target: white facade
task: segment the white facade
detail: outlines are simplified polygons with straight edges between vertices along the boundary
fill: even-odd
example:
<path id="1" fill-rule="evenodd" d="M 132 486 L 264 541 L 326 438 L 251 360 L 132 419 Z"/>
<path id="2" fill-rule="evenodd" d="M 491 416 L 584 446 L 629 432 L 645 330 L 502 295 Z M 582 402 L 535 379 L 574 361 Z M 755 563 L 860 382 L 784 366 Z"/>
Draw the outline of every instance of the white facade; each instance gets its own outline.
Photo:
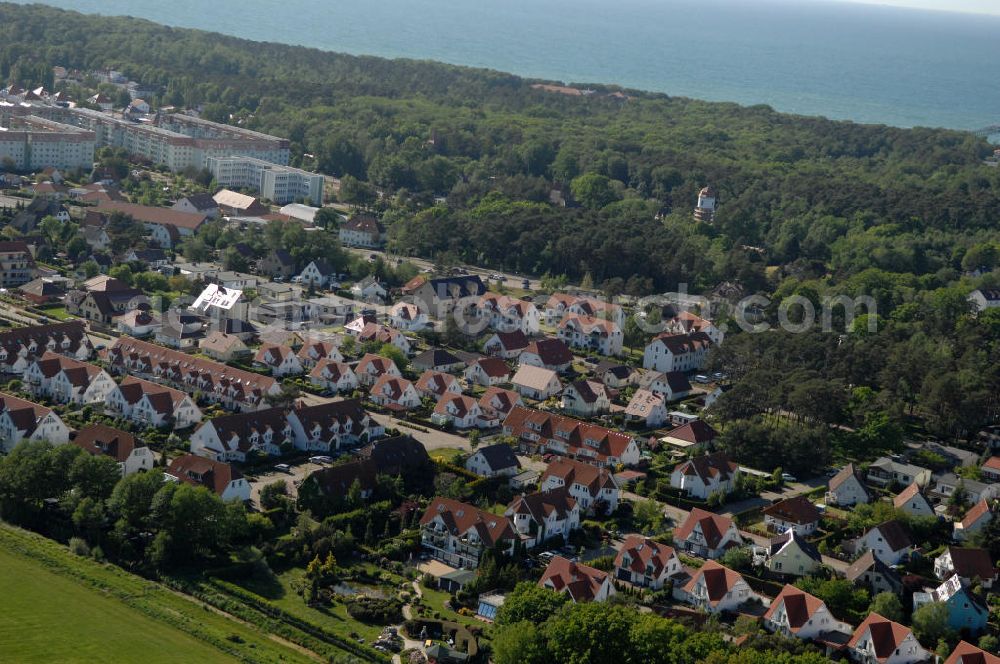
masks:
<path id="1" fill-rule="evenodd" d="M 871 501 L 870 495 L 859 478 L 852 471 L 843 478 L 834 486 L 832 481 L 825 498 L 827 503 L 831 505 L 850 507 L 859 504 L 866 504 Z"/>
<path id="2" fill-rule="evenodd" d="M 334 362 L 320 362 L 310 374 L 310 382 L 317 387 L 339 393 L 353 391 L 359 387 L 359 381 L 353 370 L 346 364 Z"/>
<path id="3" fill-rule="evenodd" d="M 765 628 L 772 632 L 781 634 L 787 637 L 792 637 L 806 640 L 815 639 L 825 632 L 837 632 L 849 634 L 853 631 L 851 626 L 836 619 L 823 602 L 809 614 L 807 620 L 802 624 L 793 629 L 784 604 L 784 597 L 779 596 L 773 603 L 769 615 L 764 622 Z"/>
<path id="4" fill-rule="evenodd" d="M 117 386 L 109 374 L 103 370 L 98 371 L 85 385 L 75 385 L 63 370 L 50 378 L 46 377 L 39 367 L 38 363 L 34 362 L 24 371 L 24 380 L 26 389 L 35 395 L 47 397 L 56 402 L 82 404 L 104 403 L 108 396 Z"/>
<path id="5" fill-rule="evenodd" d="M 621 355 L 623 347 L 623 333 L 620 327 L 611 321 L 576 315 L 566 317 L 559 324 L 558 335 L 567 345 L 573 348 L 595 351 L 606 356 Z"/>
<path id="6" fill-rule="evenodd" d="M 8 452 L 24 440 L 37 441 L 47 441 L 55 445 L 66 444 L 69 440 L 69 430 L 55 412 L 50 411 L 38 421 L 34 430 L 30 432 L 19 428 L 11 417 L 10 411 L 4 410 L 0 417 L 0 450 Z"/>
<path id="7" fill-rule="evenodd" d="M 282 205 L 302 200 L 316 206 L 322 206 L 324 179 L 322 175 L 249 157 L 235 156 L 231 157 L 208 157 L 206 166 L 221 187 L 230 188 L 251 189 L 259 193 L 261 197 Z"/>
<path id="8" fill-rule="evenodd" d="M 123 476 L 127 476 L 142 471 L 148 471 L 153 469 L 155 465 L 155 457 L 152 451 L 147 447 L 143 446 L 141 447 L 135 447 L 125 461 L 119 463 Z"/>
<path id="9" fill-rule="evenodd" d="M 702 369 L 708 353 L 708 346 L 699 344 L 696 348 L 681 352 L 675 352 L 660 338 L 656 338 L 644 349 L 643 362 L 643 368 L 665 373 L 673 371 L 686 372 Z"/>

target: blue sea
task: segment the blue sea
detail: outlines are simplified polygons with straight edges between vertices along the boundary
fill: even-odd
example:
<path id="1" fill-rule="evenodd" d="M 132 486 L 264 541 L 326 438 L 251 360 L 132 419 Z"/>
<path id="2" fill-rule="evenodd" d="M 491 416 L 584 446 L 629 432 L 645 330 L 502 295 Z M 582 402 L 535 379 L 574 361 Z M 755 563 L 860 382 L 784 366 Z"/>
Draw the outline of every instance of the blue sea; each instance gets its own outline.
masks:
<path id="1" fill-rule="evenodd" d="M 1000 123 L 1000 17 L 905 9 L 809 0 L 281 0 L 51 0 L 45 4 L 92 13 L 138 16 L 169 25 L 198 28 L 258 40 L 289 43 L 348 53 L 436 60 L 573 83 L 608 83 L 700 99 L 769 105 L 781 111 L 900 126 L 934 126 L 969 129 Z"/>

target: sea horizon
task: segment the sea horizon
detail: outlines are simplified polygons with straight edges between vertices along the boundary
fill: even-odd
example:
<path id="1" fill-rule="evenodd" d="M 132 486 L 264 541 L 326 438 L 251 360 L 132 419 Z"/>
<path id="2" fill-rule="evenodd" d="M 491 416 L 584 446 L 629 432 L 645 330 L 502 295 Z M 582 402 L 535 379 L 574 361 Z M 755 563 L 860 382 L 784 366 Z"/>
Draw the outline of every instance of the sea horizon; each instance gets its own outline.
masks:
<path id="1" fill-rule="evenodd" d="M 455 0 L 374 0 L 364 3 L 337 0 L 286 0 L 276 12 L 274 3 L 258 0 L 175 1 L 169 4 L 126 0 L 48 0 L 45 4 L 92 14 L 134 16 L 177 27 L 195 28 L 258 41 L 280 42 L 347 54 L 437 61 L 455 65 L 484 68 L 577 85 L 611 85 L 690 98 L 747 105 L 766 104 L 781 112 L 903 127 L 924 126 L 969 130 L 1000 123 L 1000 87 L 994 84 L 1000 69 L 1000 16 L 821 1 L 759 0 L 752 4 L 736 0 L 502 0 L 492 3 Z"/>

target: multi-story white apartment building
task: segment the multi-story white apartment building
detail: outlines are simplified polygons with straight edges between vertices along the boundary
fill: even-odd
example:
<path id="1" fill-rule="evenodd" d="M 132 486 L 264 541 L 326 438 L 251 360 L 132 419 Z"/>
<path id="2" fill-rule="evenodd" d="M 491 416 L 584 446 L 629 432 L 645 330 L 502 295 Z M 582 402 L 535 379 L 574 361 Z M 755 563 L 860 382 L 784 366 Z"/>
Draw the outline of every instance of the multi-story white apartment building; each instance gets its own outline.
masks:
<path id="1" fill-rule="evenodd" d="M 264 198 L 280 204 L 284 204 L 302 200 L 321 207 L 323 200 L 323 189 L 324 179 L 322 175 L 287 166 L 280 165 L 252 157 L 239 155 L 226 157 L 208 157 L 206 166 L 220 186 L 228 188 L 249 189 L 256 191 Z"/>
<path id="2" fill-rule="evenodd" d="M 289 158 L 289 140 L 234 126 L 217 123 L 181 114 L 158 114 L 155 123 L 141 122 L 91 109 L 62 107 L 43 104 L 0 105 L 0 127 L 16 122 L 25 122 L 27 118 L 41 128 L 40 122 L 58 123 L 47 130 L 60 136 L 57 141 L 69 145 L 71 136 L 76 136 L 91 148 L 88 156 L 85 146 L 79 156 L 87 169 L 93 165 L 93 149 L 103 147 L 122 147 L 132 156 L 146 159 L 176 172 L 191 167 L 198 169 L 207 168 L 209 159 L 231 157 L 235 155 L 261 160 L 280 166 L 287 165 Z M 42 165 L 69 168 L 78 165 L 46 163 Z"/>
<path id="3" fill-rule="evenodd" d="M 47 167 L 62 169 L 91 169 L 94 161 L 95 139 L 94 132 L 33 115 L 21 116 L 6 115 L 0 109 L 0 160 L 11 160 L 16 170 L 40 170 Z"/>

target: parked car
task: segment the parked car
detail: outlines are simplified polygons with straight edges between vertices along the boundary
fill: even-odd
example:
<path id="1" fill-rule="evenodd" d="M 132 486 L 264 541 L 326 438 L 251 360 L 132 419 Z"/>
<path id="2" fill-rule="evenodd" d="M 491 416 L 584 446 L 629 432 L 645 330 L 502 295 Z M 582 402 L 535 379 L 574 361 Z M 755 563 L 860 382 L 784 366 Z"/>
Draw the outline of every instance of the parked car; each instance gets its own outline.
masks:
<path id="1" fill-rule="evenodd" d="M 796 477 L 788 473 L 782 473 L 781 475 L 781 479 L 786 482 L 796 482 L 798 481 Z"/>
<path id="2" fill-rule="evenodd" d="M 281 463 L 283 464 L 277 464 L 274 469 L 282 472 L 289 473 L 291 472 L 291 467 L 287 464 Z"/>

